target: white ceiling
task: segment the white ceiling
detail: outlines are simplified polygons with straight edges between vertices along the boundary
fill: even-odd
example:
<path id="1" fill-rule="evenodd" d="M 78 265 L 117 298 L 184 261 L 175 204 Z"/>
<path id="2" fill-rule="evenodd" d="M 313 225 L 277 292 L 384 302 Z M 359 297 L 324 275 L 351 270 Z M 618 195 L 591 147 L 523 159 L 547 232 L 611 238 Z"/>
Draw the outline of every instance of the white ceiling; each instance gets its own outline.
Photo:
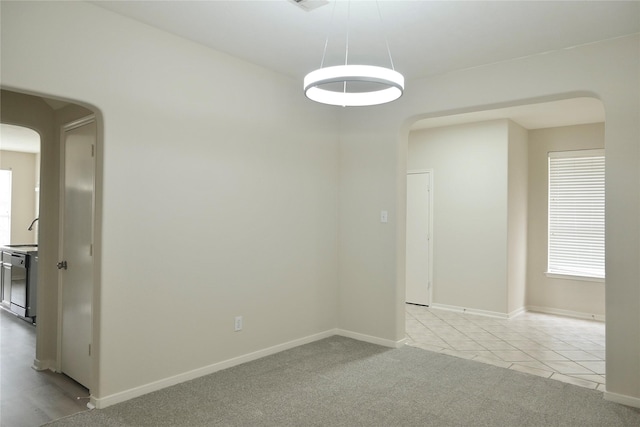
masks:
<path id="1" fill-rule="evenodd" d="M 412 89 L 410 80 L 573 47 L 640 32 L 640 1 L 475 1 L 331 0 L 307 0 L 300 6 L 292 0 L 224 1 L 91 1 L 101 7 L 300 80 L 301 87 L 304 75 L 320 66 L 324 48 L 327 41 L 325 66 L 344 64 L 347 31 L 349 38 L 349 63 L 389 66 L 386 42 L 388 42 L 396 69 L 405 75 L 407 92 Z M 583 98 L 579 100 L 430 119 L 415 123 L 413 129 L 499 118 L 510 118 L 528 129 L 605 121 L 601 103 Z"/>
<path id="2" fill-rule="evenodd" d="M 386 35 L 396 68 L 409 80 L 576 46 L 640 32 L 640 1 L 420 1 L 384 0 L 376 1 L 340 0 L 306 11 L 292 0 L 228 1 L 126 1 L 92 1 L 99 6 L 265 67 L 291 76 L 302 81 L 305 74 L 319 67 L 327 35 L 329 40 L 325 65 L 344 64 L 346 32 L 348 27 L 350 63 L 389 66 L 385 42 Z"/>
<path id="3" fill-rule="evenodd" d="M 21 152 L 36 153 L 40 152 L 40 137 L 38 133 L 31 129 L 19 126 L 11 125 L 2 123 L 4 124 L 0 124 L 0 150 L 15 151 Z"/>

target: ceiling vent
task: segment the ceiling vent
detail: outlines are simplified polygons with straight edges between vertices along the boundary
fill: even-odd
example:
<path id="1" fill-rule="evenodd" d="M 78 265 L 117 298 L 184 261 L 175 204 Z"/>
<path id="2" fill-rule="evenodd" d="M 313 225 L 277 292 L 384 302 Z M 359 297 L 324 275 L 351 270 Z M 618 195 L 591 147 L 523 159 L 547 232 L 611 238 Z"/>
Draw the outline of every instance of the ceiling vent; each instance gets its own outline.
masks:
<path id="1" fill-rule="evenodd" d="M 302 9 L 306 11 L 310 11 L 318 8 L 325 5 L 329 4 L 329 0 L 289 0 L 298 6 Z"/>

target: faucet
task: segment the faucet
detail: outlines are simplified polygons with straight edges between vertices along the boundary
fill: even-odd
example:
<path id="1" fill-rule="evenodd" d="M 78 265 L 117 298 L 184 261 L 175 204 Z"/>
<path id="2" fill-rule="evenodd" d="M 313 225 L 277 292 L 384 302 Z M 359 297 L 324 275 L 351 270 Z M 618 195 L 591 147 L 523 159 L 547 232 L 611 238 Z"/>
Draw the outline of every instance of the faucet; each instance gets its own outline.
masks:
<path id="1" fill-rule="evenodd" d="M 39 218 L 35 218 L 31 223 L 27 230 L 30 231 L 34 230 L 33 229 L 34 224 L 39 220 Z"/>

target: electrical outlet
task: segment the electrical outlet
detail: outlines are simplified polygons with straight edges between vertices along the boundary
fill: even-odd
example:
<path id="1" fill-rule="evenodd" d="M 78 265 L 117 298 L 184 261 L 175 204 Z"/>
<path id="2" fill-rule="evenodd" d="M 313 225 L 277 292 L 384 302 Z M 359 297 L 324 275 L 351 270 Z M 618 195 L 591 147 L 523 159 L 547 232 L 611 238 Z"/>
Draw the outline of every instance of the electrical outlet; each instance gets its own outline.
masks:
<path id="1" fill-rule="evenodd" d="M 243 320 L 242 316 L 236 316 L 235 318 L 234 327 L 234 331 L 241 331 L 242 329 L 243 324 Z"/>

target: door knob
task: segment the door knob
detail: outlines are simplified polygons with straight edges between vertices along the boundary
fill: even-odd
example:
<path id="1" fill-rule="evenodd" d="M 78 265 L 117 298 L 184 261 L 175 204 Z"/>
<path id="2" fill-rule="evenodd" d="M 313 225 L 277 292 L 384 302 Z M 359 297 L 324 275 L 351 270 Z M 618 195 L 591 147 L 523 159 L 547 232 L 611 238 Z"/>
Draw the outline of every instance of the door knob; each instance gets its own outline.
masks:
<path id="1" fill-rule="evenodd" d="M 58 269 L 62 269 L 66 270 L 67 268 L 67 261 L 62 261 L 57 263 L 57 267 Z"/>

